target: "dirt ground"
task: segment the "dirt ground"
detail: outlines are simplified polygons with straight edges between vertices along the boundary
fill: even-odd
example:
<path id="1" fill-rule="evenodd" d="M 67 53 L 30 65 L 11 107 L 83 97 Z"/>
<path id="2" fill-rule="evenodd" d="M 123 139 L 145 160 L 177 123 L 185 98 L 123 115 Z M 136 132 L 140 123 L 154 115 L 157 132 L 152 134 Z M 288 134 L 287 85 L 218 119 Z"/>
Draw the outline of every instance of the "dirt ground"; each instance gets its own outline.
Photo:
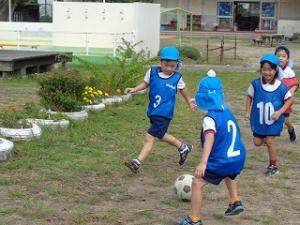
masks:
<path id="1" fill-rule="evenodd" d="M 135 175 L 126 170 L 117 172 L 111 171 L 104 176 L 96 173 L 89 173 L 77 178 L 76 182 L 69 183 L 67 178 L 57 178 L 57 184 L 63 186 L 65 193 L 69 190 L 76 190 L 76 195 L 70 195 L 61 202 L 57 199 L 47 199 L 47 206 L 51 208 L 50 213 L 33 220 L 29 220 L 24 217 L 14 214 L 1 221 L 1 209 L 7 206 L 0 203 L 0 225 L 11 225 L 39 225 L 43 224 L 54 225 L 172 225 L 190 211 L 190 202 L 184 202 L 177 199 L 173 191 L 173 183 L 180 174 L 192 174 L 199 159 L 199 152 L 197 147 L 191 154 L 187 163 L 182 168 L 178 164 L 178 153 L 171 147 L 165 144 L 157 143 L 152 156 L 148 159 L 140 173 Z M 224 182 L 218 187 L 208 185 L 204 191 L 204 207 L 202 213 L 203 220 L 205 225 L 300 225 L 300 179 L 299 175 L 300 167 L 299 144 L 293 144 L 289 142 L 287 133 L 285 128 L 282 137 L 277 138 L 280 168 L 280 172 L 275 178 L 267 178 L 264 174 L 267 164 L 267 152 L 265 147 L 255 148 L 252 143 L 250 132 L 249 123 L 244 121 L 242 112 L 244 105 L 244 95 L 238 93 L 238 98 L 229 98 L 229 104 L 237 116 L 248 152 L 246 167 L 239 179 L 239 193 L 245 207 L 245 212 L 235 217 L 223 217 L 228 203 L 228 196 Z M 0 85 L 0 107 L 15 99 L 17 105 L 22 105 L 25 99 L 37 100 L 37 88 L 29 89 L 18 87 L 6 89 Z M 238 50 L 239 61 L 240 65 L 256 65 L 260 56 L 267 52 L 273 52 L 274 48 L 264 47 L 254 47 L 243 39 Z M 185 133 L 178 133 L 177 128 L 181 132 L 186 129 L 186 137 L 193 136 L 189 141 L 196 145 L 198 141 L 199 125 L 190 121 L 199 121 L 198 115 L 181 121 L 177 120 L 172 124 L 171 133 L 181 135 Z M 296 97 L 295 112 L 292 118 L 295 123 L 299 135 L 300 128 L 300 97 L 299 92 Z M 300 65 L 300 44 L 289 43 L 295 63 Z M 83 200 L 91 200 L 88 210 L 80 208 Z M 0 199 L 4 199 L 5 186 L 0 186 Z M 78 204 L 77 211 L 68 211 L 68 206 Z M 19 205 L 18 200 L 8 202 L 6 198 L 6 205 Z M 47 197 L 35 192 L 34 197 L 42 199 Z M 40 206 L 32 206 L 29 202 L 24 211 Z M 237 95 L 229 90 L 226 95 Z M 22 175 L 15 174 L 14 177 L 22 177 Z M 205 41 L 200 40 L 201 47 Z M 138 141 L 143 137 L 141 132 Z M 162 42 L 167 43 L 165 38 Z"/>
<path id="2" fill-rule="evenodd" d="M 273 53 L 275 49 L 275 46 L 282 44 L 288 46 L 291 52 L 291 58 L 294 63 L 295 67 L 300 68 L 300 42 L 291 42 L 287 40 L 281 43 L 274 43 L 272 47 L 268 45 L 257 46 L 252 44 L 252 39 L 256 37 L 254 33 L 208 33 L 203 32 L 197 33 L 195 32 L 191 34 L 184 32 L 181 39 L 182 46 L 192 46 L 199 49 L 202 54 L 200 64 L 206 64 L 206 50 L 207 40 L 209 40 L 209 49 L 221 46 L 220 45 L 220 41 L 224 35 L 224 48 L 229 48 L 234 46 L 234 40 L 236 35 L 237 39 L 237 60 L 233 59 L 234 54 L 233 50 L 227 51 L 224 52 L 224 65 L 254 66 L 258 66 L 258 62 L 260 57 L 264 54 L 271 52 Z M 176 34 L 172 32 L 161 34 L 161 46 L 169 44 L 176 44 Z M 220 49 L 215 51 L 209 51 L 209 64 L 219 64 Z M 189 39 L 191 35 L 192 39 Z"/>

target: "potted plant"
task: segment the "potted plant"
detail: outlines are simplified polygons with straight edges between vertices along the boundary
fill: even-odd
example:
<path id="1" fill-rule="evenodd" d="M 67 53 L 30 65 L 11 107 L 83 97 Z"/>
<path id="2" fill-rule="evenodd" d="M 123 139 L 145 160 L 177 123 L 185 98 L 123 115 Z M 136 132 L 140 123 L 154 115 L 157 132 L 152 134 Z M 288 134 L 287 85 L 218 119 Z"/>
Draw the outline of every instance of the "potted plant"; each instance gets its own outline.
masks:
<path id="1" fill-rule="evenodd" d="M 88 111 L 97 111 L 104 110 L 105 108 L 105 104 L 101 102 L 101 97 L 103 96 L 103 92 L 100 90 L 94 87 L 90 86 L 85 86 L 85 87 L 82 94 L 83 95 L 83 99 L 86 104 L 86 105 L 83 106 L 84 109 Z"/>
<path id="2" fill-rule="evenodd" d="M 87 119 L 88 115 L 86 111 L 82 110 L 83 102 L 82 95 L 82 91 L 87 84 L 90 83 L 90 77 L 76 70 L 62 69 L 57 69 L 50 72 L 44 76 L 39 79 L 40 89 L 38 93 L 41 98 L 41 103 L 46 109 L 50 109 L 50 113 L 54 113 L 61 112 L 70 118 L 76 120 L 82 120 Z"/>
<path id="3" fill-rule="evenodd" d="M 13 150 L 14 146 L 13 142 L 10 141 L 6 139 L 2 138 L 0 138 L 0 162 L 1 162 L 11 159 L 13 155 Z"/>
<path id="4" fill-rule="evenodd" d="M 26 119 L 26 114 L 25 114 L 20 110 L 16 107 L 12 106 L 13 107 L 9 106 L 9 107 L 0 112 L 0 135 L 4 137 L 13 139 L 14 140 L 29 140 L 33 138 L 38 138 L 41 134 L 41 130 L 39 126 L 35 124 L 29 123 Z"/>
<path id="5" fill-rule="evenodd" d="M 24 107 L 23 108 L 24 113 L 28 116 L 26 120 L 31 123 L 34 123 L 40 126 L 44 126 L 56 128 L 57 127 L 61 128 L 65 128 L 69 127 L 70 121 L 69 121 L 67 116 L 61 113 L 54 113 L 56 114 L 51 113 L 51 111 L 42 109 L 35 104 L 33 103 L 25 103 Z"/>

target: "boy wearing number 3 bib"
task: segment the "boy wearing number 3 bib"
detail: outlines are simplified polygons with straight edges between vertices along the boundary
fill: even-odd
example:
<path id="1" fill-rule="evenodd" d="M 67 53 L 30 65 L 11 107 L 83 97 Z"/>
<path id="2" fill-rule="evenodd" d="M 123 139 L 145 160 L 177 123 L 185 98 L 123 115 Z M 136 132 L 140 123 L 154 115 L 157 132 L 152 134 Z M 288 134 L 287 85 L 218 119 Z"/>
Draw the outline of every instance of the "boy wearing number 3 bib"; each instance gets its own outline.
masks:
<path id="1" fill-rule="evenodd" d="M 277 154 L 275 142 L 275 137 L 280 135 L 283 127 L 284 119 L 285 119 L 283 114 L 290 105 L 292 101 L 291 94 L 286 86 L 277 79 L 280 60 L 276 55 L 270 53 L 261 57 L 260 62 L 260 69 L 261 77 L 253 80 L 248 90 L 248 95 L 246 99 L 246 120 L 250 120 L 251 129 L 253 133 L 253 141 L 256 146 L 261 146 L 264 142 L 267 146 L 269 157 L 269 165 L 265 174 L 268 176 L 272 176 L 278 173 L 277 162 Z"/>
<path id="2" fill-rule="evenodd" d="M 203 119 L 201 135 L 201 142 L 203 151 L 200 163 L 195 170 L 195 177 L 192 183 L 192 192 L 191 209 L 190 214 L 182 218 L 176 225 L 203 225 L 200 212 L 203 204 L 202 197 L 203 188 L 207 184 L 219 185 L 222 180 L 224 180 L 228 190 L 230 198 L 229 208 L 225 211 L 225 216 L 233 216 L 245 211 L 238 195 L 236 178 L 241 172 L 244 166 L 246 155 L 246 150 L 240 135 L 239 127 L 235 118 L 231 111 L 224 103 L 224 98 L 221 81 L 216 76 L 215 71 L 209 70 L 207 76 L 201 79 L 197 93 L 195 97 L 197 107 L 208 112 Z"/>
<path id="3" fill-rule="evenodd" d="M 167 46 L 160 50 L 160 66 L 152 66 L 146 74 L 142 83 L 133 88 L 126 88 L 126 93 L 134 93 L 145 89 L 149 86 L 149 102 L 147 116 L 149 117 L 151 125 L 144 137 L 144 144 L 142 150 L 137 158 L 125 162 L 125 164 L 133 173 L 137 173 L 146 158 L 151 152 L 156 138 L 177 148 L 180 156 L 179 164 L 183 165 L 192 149 L 193 149 L 193 145 L 184 143 L 180 141 L 173 136 L 167 133 L 168 128 L 173 116 L 175 106 L 177 90 L 179 91 L 191 109 L 195 107 L 194 100 L 188 97 L 187 91 L 182 76 L 178 71 L 180 67 L 180 54 L 177 48 L 172 46 Z"/>

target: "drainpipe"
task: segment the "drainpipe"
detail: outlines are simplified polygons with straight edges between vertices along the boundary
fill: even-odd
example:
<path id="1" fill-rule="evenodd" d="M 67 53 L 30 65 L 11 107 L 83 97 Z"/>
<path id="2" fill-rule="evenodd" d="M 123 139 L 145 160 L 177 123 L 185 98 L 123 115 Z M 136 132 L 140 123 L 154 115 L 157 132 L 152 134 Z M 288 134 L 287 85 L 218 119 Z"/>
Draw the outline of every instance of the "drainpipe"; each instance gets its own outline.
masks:
<path id="1" fill-rule="evenodd" d="M 11 22 L 12 14 L 11 4 L 11 0 L 9 0 L 9 22 Z"/>

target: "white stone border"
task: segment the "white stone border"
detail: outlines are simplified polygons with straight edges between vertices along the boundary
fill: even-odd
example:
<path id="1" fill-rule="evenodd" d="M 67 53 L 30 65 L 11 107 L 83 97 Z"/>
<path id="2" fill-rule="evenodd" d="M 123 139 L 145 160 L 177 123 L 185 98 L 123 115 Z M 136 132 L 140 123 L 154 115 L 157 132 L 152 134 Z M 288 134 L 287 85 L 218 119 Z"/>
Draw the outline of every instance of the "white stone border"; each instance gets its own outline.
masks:
<path id="1" fill-rule="evenodd" d="M 13 142 L 10 141 L 2 138 L 0 138 L 0 162 L 1 162 L 11 159 L 13 156 L 13 150 L 14 146 Z"/>
<path id="2" fill-rule="evenodd" d="M 105 110 L 105 104 L 103 103 L 98 103 L 100 104 L 87 105 L 83 106 L 84 110 L 89 111 L 98 111 Z"/>
<path id="3" fill-rule="evenodd" d="M 29 118 L 25 120 L 29 122 L 30 123 L 34 123 L 40 126 L 52 127 L 65 128 L 69 127 L 69 123 L 70 124 L 69 120 L 65 120 L 65 119 L 58 120 L 44 119 Z"/>
<path id="4" fill-rule="evenodd" d="M 40 127 L 38 125 L 34 124 L 32 124 L 32 128 L 17 129 L 15 128 L 0 128 L 0 133 L 3 137 L 10 138 L 14 140 L 31 140 L 31 139 L 40 137 L 42 132 Z"/>
<path id="5" fill-rule="evenodd" d="M 123 101 L 121 97 L 117 96 L 110 96 L 112 97 L 107 97 L 103 99 L 103 103 L 109 105 L 118 104 L 116 103 L 121 103 Z"/>

